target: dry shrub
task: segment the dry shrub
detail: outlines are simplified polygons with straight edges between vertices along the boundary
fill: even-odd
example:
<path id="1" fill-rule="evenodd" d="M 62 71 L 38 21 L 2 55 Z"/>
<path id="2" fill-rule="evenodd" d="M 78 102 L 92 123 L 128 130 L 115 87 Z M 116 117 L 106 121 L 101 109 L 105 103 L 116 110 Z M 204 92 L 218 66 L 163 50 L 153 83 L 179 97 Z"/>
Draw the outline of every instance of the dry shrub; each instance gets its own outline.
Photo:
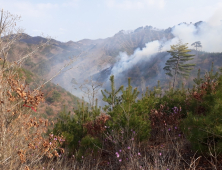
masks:
<path id="1" fill-rule="evenodd" d="M 15 62 L 9 62 L 8 57 L 8 53 L 15 42 L 22 38 L 24 38 L 23 29 L 19 28 L 16 28 L 16 22 L 20 21 L 20 17 L 12 14 L 6 11 L 1 10 L 0 30 L 0 169 L 25 169 L 27 170 L 37 162 L 44 156 L 52 157 L 59 156 L 57 150 L 61 153 L 65 151 L 58 147 L 65 140 L 61 137 L 47 137 L 43 135 L 46 131 L 49 124 L 48 120 L 34 117 L 32 111 L 36 111 L 39 104 L 44 101 L 43 93 L 39 90 L 41 86 L 31 91 L 25 81 L 25 77 L 22 77 L 21 70 L 21 65 L 24 60 L 33 55 L 40 48 L 49 44 L 50 38 L 47 38 L 47 42 L 41 44 L 31 52 L 20 57 L 20 59 Z M 17 59 L 18 55 L 13 57 Z"/>
<path id="2" fill-rule="evenodd" d="M 64 140 L 62 137 L 56 136 L 52 137 L 52 133 L 48 138 L 43 136 L 47 129 L 49 122 L 41 118 L 37 118 L 33 116 L 31 111 L 36 111 L 37 108 L 40 102 L 44 101 L 43 94 L 38 90 L 30 91 L 27 84 L 25 84 L 25 79 L 20 77 L 17 72 L 20 66 L 16 65 L 18 67 L 14 67 L 6 71 L 0 70 L 0 97 L 1 103 L 0 110 L 1 108 L 0 121 L 0 149 L 1 153 L 0 158 L 0 163 L 1 169 L 18 169 L 26 167 L 26 169 L 33 164 L 40 160 L 44 155 L 50 158 L 54 156 L 59 157 L 57 150 Z M 60 147 L 61 153 L 64 152 Z"/>
<path id="3" fill-rule="evenodd" d="M 103 133 L 106 129 L 105 126 L 106 122 L 110 119 L 110 116 L 105 114 L 102 114 L 98 116 L 95 120 L 91 121 L 88 122 L 83 125 L 86 129 L 88 134 L 93 135 L 91 136 L 96 136 Z"/>
<path id="4" fill-rule="evenodd" d="M 153 141 L 154 143 L 152 145 L 158 144 L 166 142 L 167 137 L 167 133 L 166 132 L 170 133 L 171 135 L 179 137 L 179 136 L 181 133 L 178 129 L 179 127 L 181 115 L 180 113 L 181 109 L 181 106 L 180 108 L 174 107 L 174 112 L 172 113 L 168 113 L 169 107 L 168 107 L 165 105 L 161 105 L 159 109 L 156 110 L 156 109 L 151 110 L 150 118 L 151 122 L 151 136 L 150 141 Z"/>
<path id="5" fill-rule="evenodd" d="M 205 75 L 205 81 L 196 89 L 192 89 L 194 90 L 190 92 L 190 94 L 187 99 L 186 102 L 187 107 L 189 107 L 191 106 L 191 102 L 195 101 L 195 109 L 194 113 L 198 115 L 205 115 L 206 109 L 207 108 L 202 105 L 205 96 L 210 92 L 211 94 L 215 94 L 216 92 L 216 87 L 218 86 L 218 82 L 212 81 L 208 74 Z M 197 103 L 199 104 L 196 104 Z"/>

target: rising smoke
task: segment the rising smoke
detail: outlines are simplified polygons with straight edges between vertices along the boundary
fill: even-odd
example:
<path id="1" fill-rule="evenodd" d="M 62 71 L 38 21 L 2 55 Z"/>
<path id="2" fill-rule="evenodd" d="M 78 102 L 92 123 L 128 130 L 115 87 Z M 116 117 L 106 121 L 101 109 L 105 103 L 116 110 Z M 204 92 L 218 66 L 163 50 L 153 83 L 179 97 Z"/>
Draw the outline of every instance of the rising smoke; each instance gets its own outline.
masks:
<path id="1" fill-rule="evenodd" d="M 222 21 L 220 20 L 222 15 L 222 10 L 218 10 L 207 22 L 199 22 L 199 24 L 191 24 L 183 23 L 173 27 L 171 32 L 174 36 L 174 38 L 169 40 L 163 39 L 147 43 L 144 48 L 140 49 L 136 49 L 132 55 L 129 55 L 125 52 L 120 52 L 117 57 L 117 61 L 112 68 L 110 75 L 114 75 L 118 86 L 122 85 L 126 85 L 127 77 L 123 74 L 132 68 L 135 67 L 141 63 L 147 63 L 151 61 L 158 53 L 160 45 L 162 47 L 162 51 L 170 50 L 170 46 L 176 44 L 180 39 L 184 43 L 188 43 L 188 46 L 190 49 L 195 48 L 191 44 L 197 41 L 200 41 L 202 45 L 202 51 L 209 52 L 222 52 Z M 166 52 L 166 55 L 158 66 L 161 67 L 161 71 L 153 78 L 151 82 L 157 82 L 161 78 L 162 78 L 164 73 L 162 68 L 165 66 L 166 59 L 170 57 Z M 109 75 L 106 80 L 104 85 L 105 89 L 109 88 Z M 138 79 L 143 78 L 144 75 L 138 75 Z M 146 85 L 151 85 L 150 83 L 146 83 Z"/>
<path id="2" fill-rule="evenodd" d="M 210 18 L 208 22 L 202 22 L 198 25 L 196 26 L 193 24 L 189 24 L 183 23 L 174 27 L 173 27 L 171 32 L 174 36 L 174 38 L 170 40 L 166 41 L 166 39 L 157 40 L 152 42 L 148 42 L 142 50 L 138 49 L 136 49 L 132 55 L 128 55 L 124 52 L 119 53 L 117 62 L 112 69 L 111 74 L 115 75 L 116 76 L 120 74 L 124 71 L 129 69 L 136 65 L 139 62 L 144 61 L 142 62 L 147 62 L 158 53 L 158 50 L 161 45 L 162 47 L 162 51 L 165 51 L 170 50 L 170 46 L 177 43 L 179 39 L 181 39 L 183 43 L 188 43 L 188 48 L 194 48 L 190 45 L 197 41 L 201 41 L 202 46 L 203 46 L 202 50 L 206 52 L 222 52 L 222 23 L 219 19 L 222 15 L 222 9 L 221 11 L 217 11 L 215 15 L 214 16 Z"/>
<path id="3" fill-rule="evenodd" d="M 165 52 L 165 56 L 162 58 L 161 63 L 157 66 L 160 67 L 160 72 L 151 80 L 152 84 L 156 84 L 159 79 L 164 75 L 163 68 L 167 59 L 170 57 L 166 51 L 170 50 L 170 46 L 175 44 L 181 39 L 183 43 L 188 43 L 189 48 L 195 48 L 191 44 L 197 41 L 200 41 L 202 45 L 202 51 L 209 52 L 222 52 L 222 24 L 221 19 L 222 13 L 222 9 L 216 12 L 208 21 L 204 22 L 199 22 L 199 24 L 191 24 L 183 23 L 173 27 L 171 31 L 175 38 L 169 40 L 165 39 L 165 38 L 151 42 L 146 43 L 144 48 L 140 49 L 136 49 L 132 55 L 129 55 L 125 52 L 120 52 L 116 58 L 116 62 L 111 68 L 110 75 L 108 74 L 103 87 L 109 91 L 110 86 L 109 77 L 114 74 L 116 80 L 117 86 L 121 85 L 125 86 L 127 82 L 127 78 L 125 74 L 130 69 L 139 65 L 144 64 L 148 64 L 152 62 L 154 58 L 158 56 L 159 48 L 162 45 L 162 52 Z M 142 75 L 138 75 L 138 79 L 142 80 L 145 75 L 146 74 L 141 72 Z M 146 82 L 146 86 L 151 84 L 150 82 Z M 144 69 L 150 69 L 145 67 L 144 67 Z M 101 99 L 101 97 L 97 96 Z M 91 76 L 93 75 L 88 75 Z"/>

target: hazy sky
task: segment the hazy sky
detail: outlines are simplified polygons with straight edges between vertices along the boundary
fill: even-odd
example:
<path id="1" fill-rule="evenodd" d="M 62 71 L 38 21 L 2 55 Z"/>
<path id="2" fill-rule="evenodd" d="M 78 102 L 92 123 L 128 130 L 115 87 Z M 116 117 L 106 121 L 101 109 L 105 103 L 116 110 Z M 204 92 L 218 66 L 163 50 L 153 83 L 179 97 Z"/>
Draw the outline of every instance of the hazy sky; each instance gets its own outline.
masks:
<path id="1" fill-rule="evenodd" d="M 18 25 L 25 29 L 25 33 L 26 33 L 32 36 L 38 36 L 42 33 L 63 42 L 66 42 L 70 40 L 75 41 L 87 38 L 92 39 L 105 38 L 110 37 L 121 30 L 133 30 L 141 26 L 151 25 L 151 26 L 163 29 L 173 26 L 182 22 L 188 22 L 208 21 L 213 15 L 219 11 L 222 11 L 222 0 L 0 0 L 0 8 L 15 14 L 21 15 L 22 21 L 16 25 Z M 221 15 L 221 21 L 222 19 L 222 13 Z"/>

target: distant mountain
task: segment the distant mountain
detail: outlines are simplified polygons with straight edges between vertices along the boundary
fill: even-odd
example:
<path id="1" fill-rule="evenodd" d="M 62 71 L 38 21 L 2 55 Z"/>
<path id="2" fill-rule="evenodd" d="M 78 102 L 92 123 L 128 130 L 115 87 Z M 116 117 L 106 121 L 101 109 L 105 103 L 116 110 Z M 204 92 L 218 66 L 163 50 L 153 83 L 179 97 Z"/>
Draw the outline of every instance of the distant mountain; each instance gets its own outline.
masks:
<path id="1" fill-rule="evenodd" d="M 73 88 L 71 81 L 73 78 L 79 81 L 89 78 L 89 76 L 105 81 L 109 75 L 112 68 L 117 61 L 117 57 L 120 52 L 125 52 L 129 55 L 133 54 L 136 49 L 142 49 L 149 42 L 163 39 L 168 40 L 174 38 L 173 34 L 171 32 L 174 27 L 172 27 L 165 29 L 158 29 L 151 26 L 146 26 L 144 27 L 140 27 L 132 31 L 120 31 L 113 36 L 108 38 L 95 40 L 85 39 L 76 42 L 70 41 L 65 43 L 52 39 L 49 46 L 40 49 L 32 58 L 28 59 L 24 62 L 24 67 L 42 78 L 47 79 L 54 75 L 65 64 L 69 62 L 69 58 L 76 56 L 77 58 L 75 62 L 69 67 L 70 69 L 58 76 L 53 82 L 57 84 L 57 83 L 68 91 L 73 92 Z M 167 58 L 167 53 L 163 52 L 156 54 L 156 57 L 149 61 L 139 63 L 130 69 L 125 71 L 121 76 L 129 77 L 127 76 L 133 77 L 134 85 L 138 87 L 141 83 L 141 76 L 148 86 L 150 84 L 155 84 L 157 78 L 164 79 L 165 76 L 162 70 L 162 67 Z M 21 54 L 29 52 L 38 46 L 42 42 L 46 42 L 45 38 L 39 36 L 33 37 L 24 34 L 24 38 L 23 38 L 13 46 L 9 53 L 9 57 L 12 61 L 18 59 Z M 202 21 L 192 24 L 198 28 Z M 211 55 L 203 52 L 200 56 L 206 56 Z M 212 59 L 218 64 L 219 57 L 218 59 Z M 206 63 L 210 65 L 211 58 Z M 197 53 L 194 50 L 193 53 Z"/>

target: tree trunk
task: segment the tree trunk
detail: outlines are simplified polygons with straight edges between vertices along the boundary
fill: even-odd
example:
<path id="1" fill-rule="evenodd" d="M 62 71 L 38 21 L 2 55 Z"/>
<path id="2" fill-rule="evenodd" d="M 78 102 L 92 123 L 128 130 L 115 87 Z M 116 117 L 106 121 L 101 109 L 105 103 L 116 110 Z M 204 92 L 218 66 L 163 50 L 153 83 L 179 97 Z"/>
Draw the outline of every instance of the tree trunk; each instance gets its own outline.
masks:
<path id="1" fill-rule="evenodd" d="M 176 66 L 174 78 L 173 85 L 173 90 L 174 88 L 175 82 L 177 75 L 178 66 L 179 62 L 179 57 L 178 55 L 177 65 Z"/>

